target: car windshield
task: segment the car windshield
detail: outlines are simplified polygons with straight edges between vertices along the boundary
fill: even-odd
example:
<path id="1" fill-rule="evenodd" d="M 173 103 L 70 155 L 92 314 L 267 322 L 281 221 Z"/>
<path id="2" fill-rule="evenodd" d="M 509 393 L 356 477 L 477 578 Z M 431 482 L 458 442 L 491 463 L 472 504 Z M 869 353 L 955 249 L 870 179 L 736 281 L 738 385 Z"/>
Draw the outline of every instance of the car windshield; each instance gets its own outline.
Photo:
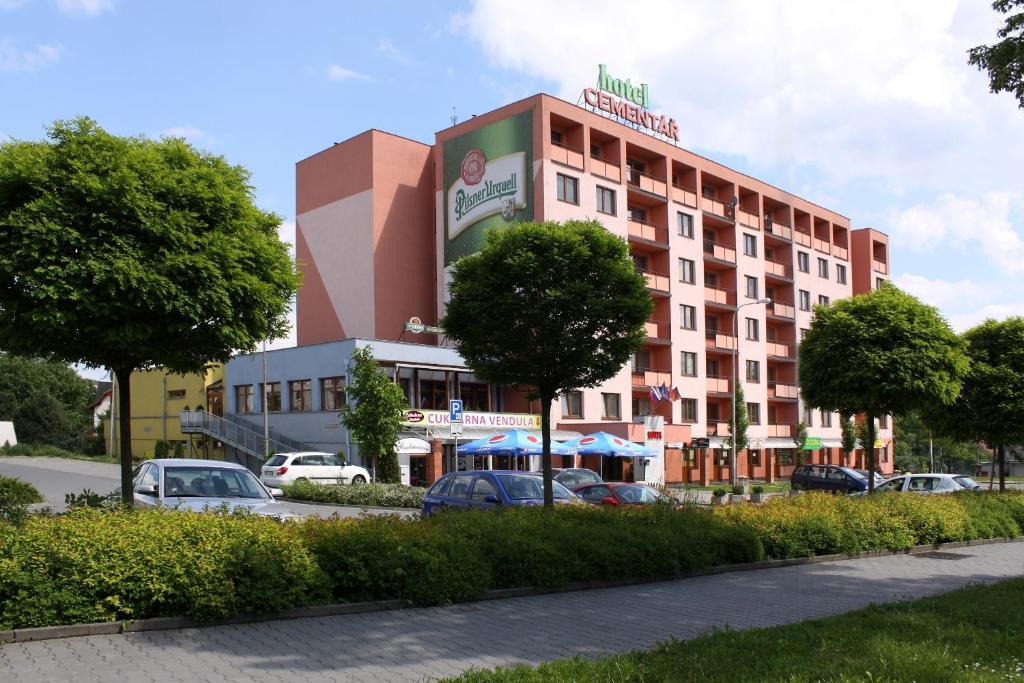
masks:
<path id="1" fill-rule="evenodd" d="M 571 469 L 560 472 L 556 478 L 556 480 L 571 489 L 574 489 L 586 485 L 602 483 L 601 477 L 591 470 L 585 469 Z"/>
<path id="2" fill-rule="evenodd" d="M 669 502 L 668 498 L 651 488 L 646 486 L 638 485 L 624 485 L 615 487 L 615 492 L 624 504 L 651 504 L 656 503 Z"/>
<path id="3" fill-rule="evenodd" d="M 540 499 L 544 497 L 542 477 L 526 473 L 522 474 L 501 474 L 497 476 L 510 499 L 515 500 Z M 566 487 L 556 481 L 552 481 L 553 498 L 557 500 L 570 500 L 575 496 Z"/>
<path id="4" fill-rule="evenodd" d="M 843 472 L 855 479 L 866 480 L 866 471 L 863 472 L 846 467 L 840 467 L 839 469 Z"/>
<path id="5" fill-rule="evenodd" d="M 286 455 L 277 454 L 268 459 L 264 464 L 264 466 L 272 467 L 276 467 L 284 464 L 289 457 Z"/>
<path id="6" fill-rule="evenodd" d="M 249 470 L 211 466 L 186 466 L 164 468 L 164 497 L 202 497 L 268 499 L 271 497 Z"/>
<path id="7" fill-rule="evenodd" d="M 970 477 L 966 476 L 958 476 L 953 478 L 956 482 L 965 488 L 970 489 L 979 488 L 977 482 Z"/>

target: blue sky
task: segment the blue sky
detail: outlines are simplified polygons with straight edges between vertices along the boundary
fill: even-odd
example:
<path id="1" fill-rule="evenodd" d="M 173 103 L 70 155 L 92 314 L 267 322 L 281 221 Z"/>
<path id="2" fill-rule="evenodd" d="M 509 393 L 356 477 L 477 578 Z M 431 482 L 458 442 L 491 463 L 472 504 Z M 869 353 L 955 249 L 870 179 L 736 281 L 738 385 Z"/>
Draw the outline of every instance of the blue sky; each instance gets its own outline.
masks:
<path id="1" fill-rule="evenodd" d="M 1009 95 L 988 94 L 986 77 L 966 64 L 966 49 L 992 39 L 1000 20 L 985 3 L 950 0 L 879 2 L 646 1 L 643 5 L 610 1 L 560 2 L 481 0 L 461 2 L 145 2 L 129 0 L 0 0 L 0 136 L 39 139 L 48 122 L 85 113 L 116 134 L 176 134 L 251 169 L 259 204 L 284 216 L 286 237 L 294 217 L 294 162 L 373 126 L 428 143 L 449 122 L 453 101 L 461 119 L 542 90 L 575 101 L 603 61 L 612 73 L 649 83 L 655 110 L 671 113 L 679 123 L 684 146 L 848 215 L 856 227 L 872 226 L 890 234 L 894 280 L 939 308 L 959 330 L 987 317 L 1024 313 L 1024 114 Z"/>

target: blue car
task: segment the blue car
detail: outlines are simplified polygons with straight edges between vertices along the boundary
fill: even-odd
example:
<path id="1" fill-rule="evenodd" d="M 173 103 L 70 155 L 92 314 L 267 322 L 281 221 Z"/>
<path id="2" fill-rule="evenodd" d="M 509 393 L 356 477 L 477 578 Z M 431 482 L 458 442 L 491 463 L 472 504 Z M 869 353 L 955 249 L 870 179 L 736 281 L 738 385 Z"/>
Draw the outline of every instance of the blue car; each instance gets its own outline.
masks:
<path id="1" fill-rule="evenodd" d="M 426 517 L 439 512 L 452 509 L 492 509 L 504 506 L 543 505 L 543 480 L 535 473 L 505 470 L 482 471 L 449 473 L 438 480 L 424 496 L 421 514 Z M 574 503 L 580 500 L 570 490 L 556 481 L 552 481 L 553 498 L 556 503 Z"/>

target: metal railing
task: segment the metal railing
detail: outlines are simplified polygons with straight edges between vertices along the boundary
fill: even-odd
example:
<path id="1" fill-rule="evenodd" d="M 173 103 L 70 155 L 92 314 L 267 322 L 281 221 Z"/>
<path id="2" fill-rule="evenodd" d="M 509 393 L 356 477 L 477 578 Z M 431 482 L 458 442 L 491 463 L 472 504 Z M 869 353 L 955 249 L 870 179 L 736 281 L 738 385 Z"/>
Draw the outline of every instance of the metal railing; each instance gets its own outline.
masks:
<path id="1" fill-rule="evenodd" d="M 185 410 L 180 413 L 180 427 L 182 433 L 198 433 L 208 435 L 249 456 L 257 461 L 256 468 L 264 457 L 264 435 L 261 429 L 235 416 L 224 418 L 205 411 Z M 269 453 L 314 450 L 306 444 L 283 437 L 275 432 L 271 432 L 271 437 L 268 441 Z M 252 462 L 241 463 L 252 468 Z"/>

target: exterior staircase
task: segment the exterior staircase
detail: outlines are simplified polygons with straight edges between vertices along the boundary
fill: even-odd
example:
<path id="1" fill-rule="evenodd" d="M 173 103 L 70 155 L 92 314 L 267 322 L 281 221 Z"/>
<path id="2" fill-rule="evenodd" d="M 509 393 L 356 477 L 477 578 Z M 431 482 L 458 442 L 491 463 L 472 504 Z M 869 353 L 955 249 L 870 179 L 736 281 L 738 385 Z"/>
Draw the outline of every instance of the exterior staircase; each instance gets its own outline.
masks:
<path id="1" fill-rule="evenodd" d="M 265 459 L 265 452 L 273 453 L 317 450 L 304 443 L 291 439 L 273 430 L 269 430 L 269 439 L 265 446 L 262 425 L 255 424 L 234 416 L 226 418 L 200 410 L 185 410 L 180 413 L 180 429 L 183 434 L 202 434 L 224 443 L 229 458 L 258 474 Z"/>

